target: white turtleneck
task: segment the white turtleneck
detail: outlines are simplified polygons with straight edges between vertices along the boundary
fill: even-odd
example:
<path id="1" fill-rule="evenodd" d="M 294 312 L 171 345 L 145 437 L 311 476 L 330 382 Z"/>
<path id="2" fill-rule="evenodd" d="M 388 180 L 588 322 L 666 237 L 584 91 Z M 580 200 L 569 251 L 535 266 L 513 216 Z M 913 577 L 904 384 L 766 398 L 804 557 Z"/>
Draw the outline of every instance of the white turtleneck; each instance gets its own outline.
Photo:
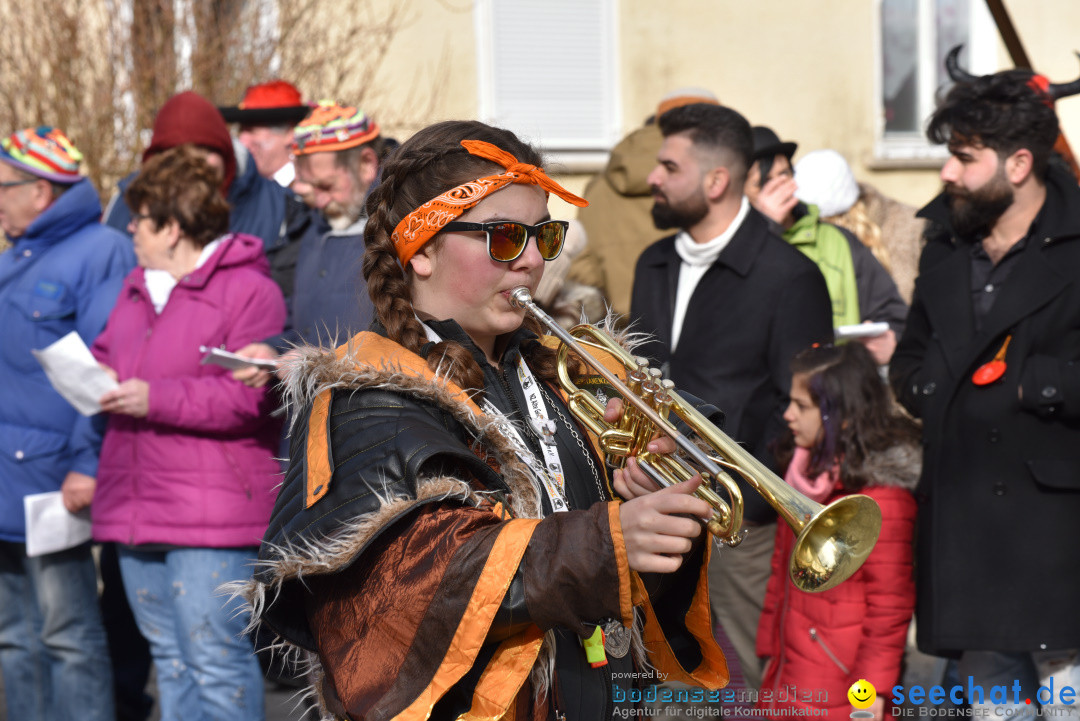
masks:
<path id="1" fill-rule="evenodd" d="M 168 270 L 146 269 L 144 273 L 144 280 L 154 308 L 156 313 L 160 315 L 178 281 Z M 221 237 L 207 244 L 202 250 L 193 270 L 202 267 L 221 244 L 225 237 Z"/>
<path id="2" fill-rule="evenodd" d="M 685 229 L 677 234 L 674 243 L 675 249 L 682 261 L 679 274 L 672 330 L 671 349 L 673 354 L 677 346 L 689 301 L 698 283 L 733 237 L 749 212 L 750 204 L 744 195 L 738 212 L 725 231 L 718 236 L 704 243 L 697 243 Z"/>

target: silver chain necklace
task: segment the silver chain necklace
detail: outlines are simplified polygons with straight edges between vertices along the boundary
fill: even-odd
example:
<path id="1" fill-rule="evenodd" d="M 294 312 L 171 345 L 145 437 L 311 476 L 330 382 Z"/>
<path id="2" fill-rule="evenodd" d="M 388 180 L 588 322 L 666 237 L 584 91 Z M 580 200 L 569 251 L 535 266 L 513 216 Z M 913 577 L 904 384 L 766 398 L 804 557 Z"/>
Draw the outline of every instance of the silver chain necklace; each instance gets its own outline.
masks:
<path id="1" fill-rule="evenodd" d="M 616 658 L 624 658 L 629 650 L 633 635 L 631 629 L 624 626 L 622 622 L 617 619 L 603 619 L 605 646 L 605 652 Z M 608 499 L 591 453 L 586 446 L 575 425 L 571 423 L 561 410 L 561 404 L 551 398 L 543 384 L 539 385 L 548 405 L 553 408 L 565 427 L 570 431 L 578 446 L 584 454 L 597 487 L 601 503 Z"/>

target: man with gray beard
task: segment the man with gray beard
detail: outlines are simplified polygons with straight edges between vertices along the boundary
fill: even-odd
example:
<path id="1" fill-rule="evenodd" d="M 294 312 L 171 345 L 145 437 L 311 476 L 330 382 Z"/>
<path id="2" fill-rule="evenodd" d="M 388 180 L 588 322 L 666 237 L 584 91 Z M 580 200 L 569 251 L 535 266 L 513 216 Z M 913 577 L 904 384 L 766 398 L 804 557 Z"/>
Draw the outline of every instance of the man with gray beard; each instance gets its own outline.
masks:
<path id="1" fill-rule="evenodd" d="M 323 101 L 296 127 L 293 149 L 296 178 L 292 187 L 308 205 L 320 213 L 327 225 L 323 233 L 306 235 L 299 249 L 286 329 L 281 336 L 239 350 L 240 355 L 274 360 L 297 344 L 330 345 L 343 342 L 354 334 L 367 329 L 375 313 L 362 274 L 362 263 L 365 248 L 363 237 L 367 217 L 364 205 L 368 194 L 377 181 L 382 159 L 396 143 L 380 136 L 380 127 L 360 110 Z M 261 386 L 269 380 L 269 374 L 253 367 L 234 371 L 234 377 L 252 386 Z"/>
<path id="2" fill-rule="evenodd" d="M 373 307 L 360 270 L 364 253 L 363 234 L 367 219 L 364 207 L 367 195 L 378 179 L 380 163 L 386 144 L 376 123 L 362 112 L 354 108 L 322 103 L 297 127 L 293 147 L 297 176 L 293 188 L 310 206 L 322 213 L 330 227 L 317 241 L 301 248 L 297 266 L 290 327 L 295 337 L 288 340 L 315 344 L 344 339 L 367 328 L 373 316 Z"/>

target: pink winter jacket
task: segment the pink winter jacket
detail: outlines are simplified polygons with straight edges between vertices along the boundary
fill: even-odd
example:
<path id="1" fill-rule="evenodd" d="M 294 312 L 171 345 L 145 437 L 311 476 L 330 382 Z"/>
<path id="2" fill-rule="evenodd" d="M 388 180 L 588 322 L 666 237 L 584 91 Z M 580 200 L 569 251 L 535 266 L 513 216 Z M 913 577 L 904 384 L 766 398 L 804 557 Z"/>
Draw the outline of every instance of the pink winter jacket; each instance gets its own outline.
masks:
<path id="1" fill-rule="evenodd" d="M 269 416 L 277 404 L 270 386 L 254 390 L 231 378 L 230 371 L 215 365 L 201 365 L 200 345 L 236 351 L 249 343 L 281 333 L 286 316 L 282 293 L 270 277 L 261 239 L 236 233 L 227 237 L 205 264 L 178 282 L 160 316 L 154 312 L 140 267 L 129 273 L 106 327 L 91 349 L 98 360 L 116 370 L 120 381 L 136 377 L 149 383 L 149 415 L 140 419 L 118 414 L 109 417 L 100 457 L 92 514 L 94 539 L 132 544 L 165 544 L 212 548 L 257 546 L 267 526 L 280 474 L 275 456 L 281 424 Z"/>

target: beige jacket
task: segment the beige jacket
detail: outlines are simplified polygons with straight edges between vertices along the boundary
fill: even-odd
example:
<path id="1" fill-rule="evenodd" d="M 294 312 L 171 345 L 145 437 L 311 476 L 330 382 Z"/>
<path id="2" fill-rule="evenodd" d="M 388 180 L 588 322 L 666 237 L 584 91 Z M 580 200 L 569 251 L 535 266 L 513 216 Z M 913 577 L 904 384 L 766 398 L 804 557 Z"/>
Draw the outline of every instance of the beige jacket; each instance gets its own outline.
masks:
<path id="1" fill-rule="evenodd" d="M 584 195 L 591 205 L 580 210 L 578 218 L 585 228 L 588 239 L 588 247 L 574 262 L 570 270 L 569 280 L 599 288 L 616 313 L 625 316 L 629 313 L 634 270 L 638 258 L 644 249 L 671 232 L 656 230 L 651 218 L 652 198 L 646 177 L 656 165 L 656 159 L 662 143 L 661 133 L 654 124 L 634 131 L 616 145 L 604 170 L 593 178 L 586 187 Z"/>
<path id="2" fill-rule="evenodd" d="M 925 242 L 923 237 L 926 221 L 915 216 L 915 208 L 883 195 L 874 187 L 860 182 L 860 192 L 867 205 L 867 212 L 871 220 L 881 228 L 881 240 L 888 253 L 890 264 L 889 270 L 905 302 L 910 305 L 921 252 Z"/>

